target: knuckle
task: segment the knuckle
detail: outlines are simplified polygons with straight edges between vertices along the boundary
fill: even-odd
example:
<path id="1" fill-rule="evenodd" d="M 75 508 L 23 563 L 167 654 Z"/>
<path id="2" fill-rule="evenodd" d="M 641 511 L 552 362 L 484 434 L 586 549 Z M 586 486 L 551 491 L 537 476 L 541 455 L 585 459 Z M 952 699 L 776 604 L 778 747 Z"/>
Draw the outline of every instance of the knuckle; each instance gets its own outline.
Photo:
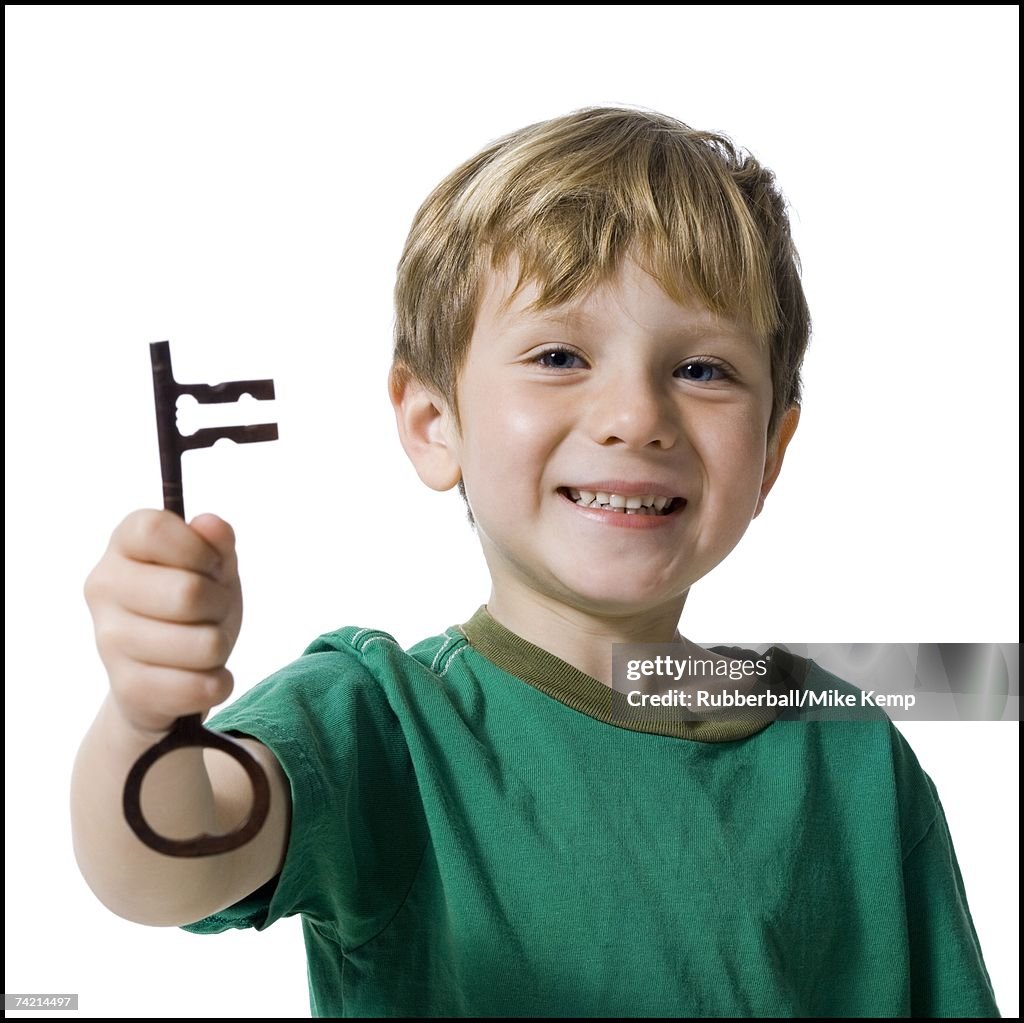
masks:
<path id="1" fill-rule="evenodd" d="M 95 636 L 98 649 L 106 656 L 122 651 L 124 647 L 124 630 L 116 620 L 108 617 L 95 621 Z"/>
<path id="2" fill-rule="evenodd" d="M 101 604 L 110 602 L 114 594 L 114 584 L 116 577 L 116 572 L 112 554 L 107 554 L 94 566 L 85 579 L 83 586 L 83 594 L 87 603 L 91 608 Z"/>
<path id="3" fill-rule="evenodd" d="M 221 669 L 208 677 L 206 684 L 208 691 L 215 703 L 220 703 L 228 697 L 233 689 L 234 682 L 231 672 L 226 669 Z"/>
<path id="4" fill-rule="evenodd" d="M 132 546 L 144 551 L 149 551 L 158 546 L 165 540 L 167 527 L 166 516 L 170 513 L 154 509 L 142 509 L 132 513 L 125 519 L 124 526 Z"/>
<path id="5" fill-rule="evenodd" d="M 202 578 L 195 573 L 185 572 L 181 577 L 176 586 L 176 592 L 173 598 L 174 609 L 180 617 L 187 617 L 198 611 L 202 605 L 205 587 Z"/>
<path id="6" fill-rule="evenodd" d="M 90 607 L 101 599 L 103 591 L 103 584 L 99 566 L 96 566 L 87 576 L 84 581 L 82 590 L 83 596 L 86 602 Z"/>
<path id="7" fill-rule="evenodd" d="M 172 689 L 173 697 L 173 710 L 178 713 L 190 713 L 207 709 L 209 705 L 204 675 L 191 671 L 175 672 Z"/>
<path id="8" fill-rule="evenodd" d="M 136 512 L 132 525 L 136 537 L 143 542 L 151 542 L 162 534 L 163 517 L 155 510 L 146 509 Z"/>
<path id="9" fill-rule="evenodd" d="M 211 668 L 222 666 L 227 659 L 230 648 L 227 635 L 221 627 L 213 625 L 205 625 L 200 628 L 196 642 L 196 654 L 204 666 Z"/>

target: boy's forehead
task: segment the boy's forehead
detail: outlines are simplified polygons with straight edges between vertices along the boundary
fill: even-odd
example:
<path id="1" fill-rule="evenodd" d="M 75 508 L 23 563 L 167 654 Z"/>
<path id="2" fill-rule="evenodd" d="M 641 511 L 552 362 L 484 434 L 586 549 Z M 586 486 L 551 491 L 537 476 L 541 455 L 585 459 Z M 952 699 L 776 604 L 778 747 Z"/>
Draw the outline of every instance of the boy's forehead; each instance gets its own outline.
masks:
<path id="1" fill-rule="evenodd" d="M 726 334 L 748 342 L 755 340 L 751 329 L 740 320 L 711 310 L 684 286 L 675 288 L 685 300 L 681 302 L 671 296 L 658 279 L 631 257 L 626 258 L 613 274 L 567 300 L 559 303 L 542 303 L 543 285 L 537 278 L 524 276 L 518 259 L 513 257 L 499 265 L 485 270 L 476 313 L 477 325 L 513 328 L 517 326 L 546 325 L 584 328 L 597 325 L 616 315 L 625 315 L 641 326 L 666 327 L 682 335 Z"/>

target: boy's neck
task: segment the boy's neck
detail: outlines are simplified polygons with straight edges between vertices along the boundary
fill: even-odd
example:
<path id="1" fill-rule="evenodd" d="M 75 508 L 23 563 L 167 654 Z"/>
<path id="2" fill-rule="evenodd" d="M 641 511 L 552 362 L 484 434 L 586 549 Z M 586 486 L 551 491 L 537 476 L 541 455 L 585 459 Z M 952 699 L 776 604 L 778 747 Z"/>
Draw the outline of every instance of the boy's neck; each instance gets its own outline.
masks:
<path id="1" fill-rule="evenodd" d="M 612 687 L 612 645 L 619 643 L 656 643 L 687 642 L 680 637 L 677 627 L 685 599 L 685 593 L 676 603 L 632 614 L 613 616 L 600 615 L 562 604 L 543 595 L 531 594 L 529 599 L 493 589 L 486 607 L 491 616 L 505 628 L 607 685 Z"/>

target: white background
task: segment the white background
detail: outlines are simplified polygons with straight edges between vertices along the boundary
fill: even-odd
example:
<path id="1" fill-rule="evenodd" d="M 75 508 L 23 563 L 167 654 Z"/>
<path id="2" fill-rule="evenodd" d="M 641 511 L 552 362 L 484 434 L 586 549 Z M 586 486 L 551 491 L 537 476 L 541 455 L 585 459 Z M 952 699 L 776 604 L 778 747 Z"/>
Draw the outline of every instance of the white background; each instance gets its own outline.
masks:
<path id="1" fill-rule="evenodd" d="M 775 493 L 735 553 L 691 594 L 682 628 L 696 640 L 815 642 L 1017 641 L 1017 11 L 1014 7 L 387 6 L 12 6 L 6 8 L 7 155 L 6 540 L 6 990 L 79 992 L 82 1016 L 308 1016 L 304 955 L 297 919 L 265 931 L 202 937 L 133 925 L 106 912 L 80 878 L 72 855 L 67 803 L 72 758 L 106 687 L 80 587 L 125 513 L 161 501 L 147 343 L 170 338 L 177 378 L 188 383 L 274 376 L 280 400 L 233 421 L 280 421 L 280 442 L 239 447 L 226 443 L 184 459 L 187 512 L 217 511 L 237 528 L 247 618 L 231 664 L 241 691 L 294 658 L 315 635 L 344 624 L 376 625 L 408 644 L 468 618 L 489 593 L 483 562 L 457 496 L 424 489 L 401 452 L 386 394 L 394 268 L 414 210 L 441 176 L 499 134 L 589 104 L 643 105 L 730 135 L 774 169 L 790 200 L 816 330 L 806 366 L 804 416 Z M 910 725 L 904 729 L 944 800 L 978 932 L 1003 1014 L 1017 1011 L 1017 724 Z M 204 424 L 223 424 L 225 407 L 207 406 Z"/>

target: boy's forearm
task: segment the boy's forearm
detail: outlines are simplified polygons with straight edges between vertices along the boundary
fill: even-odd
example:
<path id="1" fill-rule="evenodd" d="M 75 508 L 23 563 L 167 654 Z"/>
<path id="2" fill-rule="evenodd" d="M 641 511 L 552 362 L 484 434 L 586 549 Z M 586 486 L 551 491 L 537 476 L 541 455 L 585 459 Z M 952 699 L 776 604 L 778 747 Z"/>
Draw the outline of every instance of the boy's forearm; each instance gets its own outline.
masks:
<path id="1" fill-rule="evenodd" d="M 225 856 L 192 858 L 171 857 L 149 849 L 136 836 L 123 816 L 122 801 L 125 780 L 136 759 L 160 737 L 135 730 L 120 714 L 112 699 L 108 697 L 79 749 L 72 777 L 72 823 L 75 852 L 82 874 L 101 901 L 115 913 L 139 923 L 172 926 L 192 922 L 224 906 Z M 159 760 L 146 775 L 142 792 L 142 808 L 148 823 L 159 833 L 175 839 L 227 829 L 220 826 L 212 784 L 200 749 L 184 749 Z"/>

